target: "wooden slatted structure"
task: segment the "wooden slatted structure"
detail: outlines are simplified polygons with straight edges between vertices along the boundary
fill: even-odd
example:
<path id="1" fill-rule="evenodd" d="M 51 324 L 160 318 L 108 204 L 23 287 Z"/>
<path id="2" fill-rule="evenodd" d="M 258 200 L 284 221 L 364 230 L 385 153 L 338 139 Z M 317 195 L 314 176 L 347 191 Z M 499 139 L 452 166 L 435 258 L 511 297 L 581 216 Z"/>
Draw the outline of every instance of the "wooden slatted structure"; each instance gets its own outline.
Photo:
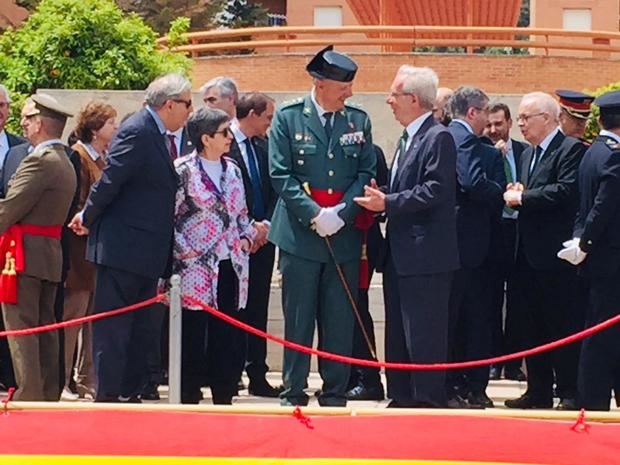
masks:
<path id="1" fill-rule="evenodd" d="M 391 25 L 434 26 L 438 25 L 445 26 L 513 27 L 517 24 L 520 12 L 521 0 L 371 0 L 346 0 L 360 25 Z M 434 35 L 423 34 L 419 38 L 435 39 L 440 38 L 447 39 L 480 38 L 475 35 L 450 34 Z M 382 47 L 383 51 L 409 51 L 406 46 L 391 45 Z M 486 39 L 507 40 L 513 38 L 505 35 L 493 37 L 486 36 Z"/>

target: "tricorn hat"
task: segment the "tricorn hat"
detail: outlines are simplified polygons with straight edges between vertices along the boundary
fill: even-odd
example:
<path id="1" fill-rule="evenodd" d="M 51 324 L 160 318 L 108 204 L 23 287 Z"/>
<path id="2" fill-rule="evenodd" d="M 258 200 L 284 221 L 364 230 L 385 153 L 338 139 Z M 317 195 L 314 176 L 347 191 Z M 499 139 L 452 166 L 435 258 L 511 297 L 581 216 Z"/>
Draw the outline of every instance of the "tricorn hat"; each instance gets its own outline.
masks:
<path id="1" fill-rule="evenodd" d="M 309 74 L 318 79 L 328 79 L 343 82 L 349 82 L 353 80 L 358 68 L 355 62 L 347 56 L 333 50 L 333 45 L 329 45 L 317 53 L 308 64 L 306 68 Z"/>

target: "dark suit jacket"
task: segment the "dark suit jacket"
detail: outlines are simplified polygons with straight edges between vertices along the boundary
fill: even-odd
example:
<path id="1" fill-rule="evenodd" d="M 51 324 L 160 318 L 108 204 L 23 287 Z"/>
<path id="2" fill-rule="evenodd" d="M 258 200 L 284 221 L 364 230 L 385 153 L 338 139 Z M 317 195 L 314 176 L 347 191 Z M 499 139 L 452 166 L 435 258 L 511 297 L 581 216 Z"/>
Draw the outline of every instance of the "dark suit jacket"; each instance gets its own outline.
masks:
<path id="1" fill-rule="evenodd" d="M 381 231 L 380 224 L 385 217 L 376 217 L 375 222 L 368 231 L 367 244 L 368 261 L 371 269 L 376 268 L 382 271 L 382 258 L 385 258 L 385 241 Z M 386 159 L 383 151 L 378 145 L 374 144 L 374 148 L 377 159 L 376 170 L 376 175 L 375 179 L 378 186 L 383 186 L 387 185 L 389 177 L 388 176 L 389 171 L 387 165 Z"/>
<path id="2" fill-rule="evenodd" d="M 29 142 L 25 142 L 11 147 L 4 160 L 1 173 L 0 171 L 0 182 L 1 196 L 3 199 L 8 191 L 8 185 L 9 181 L 16 171 L 22 160 L 29 154 L 29 150 L 31 146 Z"/>
<path id="3" fill-rule="evenodd" d="M 580 205 L 575 226 L 574 237 L 580 237 L 580 247 L 588 254 L 580 270 L 586 276 L 594 277 L 611 276 L 620 268 L 620 145 L 614 139 L 599 135 L 585 154 L 579 168 Z"/>
<path id="4" fill-rule="evenodd" d="M 400 158 L 398 171 L 390 193 L 386 195 L 387 235 L 391 256 L 398 274 L 404 276 L 446 272 L 456 270 L 459 264 L 456 231 L 455 204 L 456 180 L 456 151 L 453 138 L 445 127 L 435 122 L 431 114 L 427 119 L 412 140 L 405 156 Z"/>
<path id="5" fill-rule="evenodd" d="M 529 145 L 523 142 L 515 140 L 516 139 L 511 139 L 514 158 L 515 159 L 516 175 L 516 181 L 520 182 L 521 178 L 521 160 L 523 152 Z"/>
<path id="6" fill-rule="evenodd" d="M 100 180 L 94 184 L 86 204 L 83 217 L 84 225 L 90 228 L 87 250 L 87 259 L 101 265 L 131 272 L 146 277 L 155 279 L 164 275 L 169 269 L 173 236 L 173 217 L 177 178 L 164 137 L 159 131 L 154 119 L 146 109 L 142 109 L 124 122 L 112 141 L 107 159 L 107 163 Z"/>
<path id="7" fill-rule="evenodd" d="M 461 267 L 472 268 L 480 266 L 489 255 L 493 218 L 497 216 L 503 204 L 503 193 L 505 189 L 495 179 L 505 179 L 503 175 L 503 164 L 499 173 L 499 162 L 503 163 L 497 150 L 492 146 L 487 144 L 479 137 L 471 133 L 459 122 L 454 121 L 449 124 L 448 128 L 454 139 L 457 150 L 456 172 L 458 183 L 458 187 L 456 199 L 456 210 L 459 252 Z"/>
<path id="8" fill-rule="evenodd" d="M 586 148 L 582 142 L 572 137 L 566 136 L 559 131 L 553 139 L 531 175 L 529 169 L 532 159 L 534 148 L 529 146 L 522 154 L 521 167 L 521 181 L 525 187 L 522 198 L 522 205 L 518 207 L 519 245 L 531 267 L 541 270 L 551 270 L 566 267 L 567 263 L 555 256 L 562 247 L 562 243 L 571 238 L 577 209 L 578 194 L 577 187 L 577 170 Z"/>
<path id="9" fill-rule="evenodd" d="M 189 139 L 188 133 L 186 128 L 184 128 L 182 132 L 181 147 L 181 152 L 178 156 L 183 156 L 187 155 L 192 152 L 195 148 L 192 143 Z"/>
<path id="10" fill-rule="evenodd" d="M 249 171 L 243 158 L 237 141 L 233 138 L 228 156 L 235 160 L 241 169 L 247 205 L 250 217 L 260 222 L 265 219 L 270 220 L 272 216 L 278 196 L 272 186 L 269 174 L 268 159 L 268 148 L 265 140 L 256 137 L 252 140 L 258 162 L 258 168 L 261 181 L 262 193 L 266 214 L 264 218 L 257 218 L 253 216 L 254 196 Z"/>

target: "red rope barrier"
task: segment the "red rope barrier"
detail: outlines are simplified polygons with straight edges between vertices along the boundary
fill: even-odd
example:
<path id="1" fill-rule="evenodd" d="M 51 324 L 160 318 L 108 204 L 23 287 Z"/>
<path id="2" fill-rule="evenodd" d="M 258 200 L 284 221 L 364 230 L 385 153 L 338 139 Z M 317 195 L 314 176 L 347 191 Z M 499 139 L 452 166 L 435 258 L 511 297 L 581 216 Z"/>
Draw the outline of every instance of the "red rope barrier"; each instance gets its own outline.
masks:
<path id="1" fill-rule="evenodd" d="M 17 330 L 6 330 L 0 332 L 0 337 L 12 337 L 30 335 L 56 330 L 68 327 L 75 326 L 105 318 L 115 316 L 142 308 L 165 300 L 166 296 L 162 294 L 158 294 L 157 296 L 138 303 L 117 309 L 70 320 L 47 325 Z"/>
<path id="2" fill-rule="evenodd" d="M 327 352 L 298 344 L 257 329 L 223 313 L 212 307 L 198 300 L 188 296 L 182 297 L 186 302 L 199 307 L 226 322 L 253 335 L 278 343 L 286 348 L 338 362 L 362 366 L 400 370 L 425 370 L 432 371 L 469 368 L 490 365 L 539 354 L 578 341 L 610 327 L 620 322 L 620 314 L 605 321 L 577 333 L 543 345 L 511 354 L 485 359 L 463 362 L 426 364 L 408 363 L 384 362 L 354 358 Z M 78 325 L 118 315 L 143 308 L 153 304 L 167 300 L 167 295 L 159 294 L 154 297 L 141 302 L 117 309 L 53 324 L 18 330 L 8 330 L 0 332 L 0 337 L 12 337 L 36 334 Z"/>
<path id="3" fill-rule="evenodd" d="M 255 335 L 277 343 L 289 349 L 295 350 L 306 354 L 313 355 L 329 360 L 350 364 L 370 367 L 400 370 L 420 370 L 437 371 L 441 370 L 470 368 L 489 365 L 539 354 L 580 340 L 599 332 L 620 322 L 620 314 L 603 322 L 577 333 L 543 345 L 511 354 L 485 359 L 463 362 L 426 364 L 408 363 L 382 362 L 355 358 L 327 352 L 298 344 L 264 332 L 233 318 L 198 300 L 188 296 L 183 296 L 184 301 L 197 306 L 228 323 L 238 328 Z"/>

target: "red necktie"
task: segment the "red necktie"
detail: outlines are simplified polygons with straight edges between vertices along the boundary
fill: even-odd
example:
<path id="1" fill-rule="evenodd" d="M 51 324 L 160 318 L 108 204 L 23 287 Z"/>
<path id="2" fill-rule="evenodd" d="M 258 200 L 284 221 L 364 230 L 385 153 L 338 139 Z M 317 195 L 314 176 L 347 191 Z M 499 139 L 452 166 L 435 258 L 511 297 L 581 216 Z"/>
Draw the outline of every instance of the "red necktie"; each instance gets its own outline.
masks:
<path id="1" fill-rule="evenodd" d="M 178 152 L 175 140 L 176 139 L 175 135 L 171 134 L 166 135 L 169 139 L 170 145 L 170 150 L 169 148 L 171 159 L 174 161 L 177 157 L 178 159 Z"/>

